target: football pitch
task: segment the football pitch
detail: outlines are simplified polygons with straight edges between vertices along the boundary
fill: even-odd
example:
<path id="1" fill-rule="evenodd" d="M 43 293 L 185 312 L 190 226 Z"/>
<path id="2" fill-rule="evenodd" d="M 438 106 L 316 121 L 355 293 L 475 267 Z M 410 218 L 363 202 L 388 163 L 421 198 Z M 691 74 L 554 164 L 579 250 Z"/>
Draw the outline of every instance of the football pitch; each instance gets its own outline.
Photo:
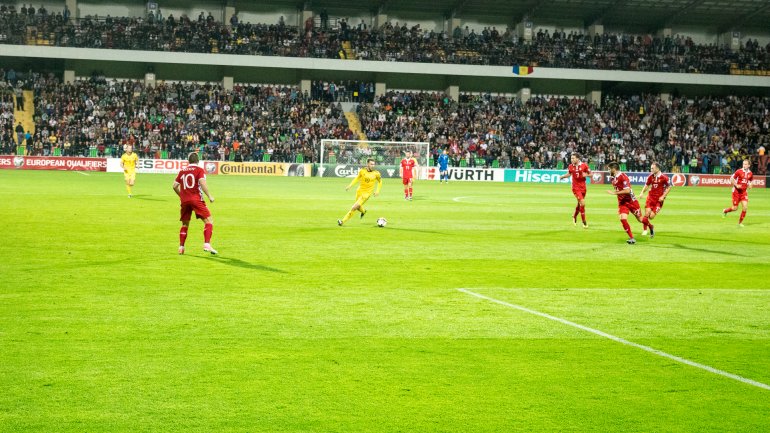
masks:
<path id="1" fill-rule="evenodd" d="M 171 188 L 174 175 L 138 175 L 134 198 L 127 199 L 121 174 L 0 170 L 2 207 L 0 261 L 0 432 L 553 432 L 557 431 L 710 432 L 766 432 L 770 427 L 770 190 L 753 188 L 745 228 L 737 228 L 738 211 L 723 219 L 720 210 L 730 204 L 729 188 L 674 188 L 656 220 L 656 238 L 641 237 L 641 224 L 630 222 L 639 242 L 629 246 L 616 214 L 616 200 L 605 185 L 589 185 L 587 201 L 588 230 L 572 226 L 573 198 L 568 185 L 449 183 L 416 182 L 414 202 L 404 202 L 401 182 L 386 180 L 380 197 L 369 200 L 366 218 L 353 217 L 343 228 L 335 225 L 353 203 L 354 191 L 344 192 L 349 179 L 210 177 L 216 257 L 202 252 L 203 223 L 192 221 L 185 255 L 178 256 L 178 200 Z M 387 217 L 388 227 L 377 228 L 376 218 Z"/>

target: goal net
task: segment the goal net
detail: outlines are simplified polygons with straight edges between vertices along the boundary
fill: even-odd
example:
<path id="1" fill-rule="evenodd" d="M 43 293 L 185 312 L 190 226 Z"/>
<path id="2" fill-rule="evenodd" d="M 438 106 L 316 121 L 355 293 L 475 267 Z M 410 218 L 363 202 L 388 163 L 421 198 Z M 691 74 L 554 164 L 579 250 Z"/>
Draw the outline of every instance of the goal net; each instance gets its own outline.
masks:
<path id="1" fill-rule="evenodd" d="M 430 146 L 429 142 L 409 142 L 323 139 L 320 144 L 320 151 L 318 175 L 326 177 L 347 177 L 356 175 L 359 168 L 365 166 L 368 158 L 374 159 L 378 169 L 384 177 L 399 177 L 399 171 L 400 163 L 407 151 L 411 151 L 419 166 L 425 168 L 428 164 Z"/>

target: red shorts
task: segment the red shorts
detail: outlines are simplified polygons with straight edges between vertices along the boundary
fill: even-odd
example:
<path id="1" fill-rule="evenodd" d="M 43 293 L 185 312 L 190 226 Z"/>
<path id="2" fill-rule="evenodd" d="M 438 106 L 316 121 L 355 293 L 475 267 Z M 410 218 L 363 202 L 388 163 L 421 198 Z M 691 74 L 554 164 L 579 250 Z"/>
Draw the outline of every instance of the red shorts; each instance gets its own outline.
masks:
<path id="1" fill-rule="evenodd" d="M 646 201 L 645 208 L 651 209 L 655 214 L 658 214 L 662 208 L 664 204 L 664 202 L 660 202 L 657 198 L 653 199 L 652 200 L 650 196 L 649 195 Z"/>
<path id="2" fill-rule="evenodd" d="M 743 191 L 739 191 L 735 190 L 732 193 L 732 200 L 733 206 L 737 206 L 740 202 L 745 201 L 749 202 L 748 201 L 748 194 L 747 190 L 744 189 Z"/>
<path id="3" fill-rule="evenodd" d="M 587 193 L 588 192 L 584 189 L 572 189 L 573 194 L 577 200 L 581 200 L 584 199 Z"/>
<path id="4" fill-rule="evenodd" d="M 185 202 L 181 203 L 180 208 L 180 221 L 185 222 L 189 222 L 193 211 L 198 219 L 203 219 L 207 218 L 211 216 L 211 214 L 205 203 L 202 201 L 192 201 L 190 202 Z"/>
<path id="5" fill-rule="evenodd" d="M 618 213 L 621 214 L 626 214 L 626 215 L 630 213 L 637 216 L 641 214 L 639 205 L 638 201 L 634 200 L 634 201 L 622 204 L 619 204 Z"/>
<path id="6" fill-rule="evenodd" d="M 403 185 L 409 185 L 412 181 L 413 178 L 411 177 L 403 177 L 402 180 Z"/>

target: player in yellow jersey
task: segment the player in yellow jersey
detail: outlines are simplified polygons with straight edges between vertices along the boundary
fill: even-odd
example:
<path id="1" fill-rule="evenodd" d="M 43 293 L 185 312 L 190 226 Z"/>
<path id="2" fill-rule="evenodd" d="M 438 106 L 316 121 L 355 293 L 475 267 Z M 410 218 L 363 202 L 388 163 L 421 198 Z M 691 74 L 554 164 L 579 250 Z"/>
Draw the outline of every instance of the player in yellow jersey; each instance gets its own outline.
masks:
<path id="1" fill-rule="evenodd" d="M 136 176 L 136 165 L 138 161 L 138 157 L 136 153 L 133 152 L 133 148 L 131 144 L 125 146 L 125 153 L 121 157 L 121 166 L 124 171 L 124 175 L 128 197 L 132 197 L 132 188 L 134 184 Z"/>
<path id="2" fill-rule="evenodd" d="M 346 188 L 346 192 L 357 182 L 361 182 L 356 192 L 356 201 L 349 212 L 341 220 L 337 220 L 338 225 L 341 226 L 351 218 L 357 210 L 360 214 L 361 219 L 367 213 L 363 206 L 372 194 L 376 197 L 380 192 L 382 185 L 382 180 L 380 172 L 374 169 L 375 163 L 373 159 L 368 159 L 366 167 L 361 169 L 357 175 Z M 375 182 L 378 184 L 375 192 Z"/>

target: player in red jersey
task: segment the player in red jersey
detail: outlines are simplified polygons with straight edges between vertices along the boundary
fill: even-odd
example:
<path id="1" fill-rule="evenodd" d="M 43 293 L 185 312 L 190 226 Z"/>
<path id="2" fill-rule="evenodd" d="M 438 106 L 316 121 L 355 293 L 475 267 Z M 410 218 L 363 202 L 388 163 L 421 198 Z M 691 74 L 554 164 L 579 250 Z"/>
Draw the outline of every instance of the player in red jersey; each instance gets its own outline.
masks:
<path id="1" fill-rule="evenodd" d="M 404 186 L 405 200 L 412 200 L 413 184 L 413 179 L 416 175 L 417 163 L 416 159 L 412 157 L 412 152 L 407 149 L 405 157 L 400 164 L 400 169 L 402 180 Z"/>
<path id="2" fill-rule="evenodd" d="M 737 210 L 739 202 L 742 206 L 742 211 L 739 220 L 739 227 L 743 227 L 743 221 L 746 215 L 748 207 L 748 189 L 752 189 L 753 174 L 750 169 L 751 164 L 749 160 L 744 160 L 742 169 L 738 169 L 731 177 L 730 180 L 733 187 L 732 192 L 732 207 L 723 209 L 723 219 L 727 213 Z"/>
<path id="3" fill-rule="evenodd" d="M 194 212 L 196 217 L 204 221 L 204 251 L 216 255 L 217 251 L 210 245 L 213 229 L 213 218 L 203 199 L 204 193 L 212 204 L 214 200 L 207 187 L 205 170 L 198 165 L 199 158 L 197 153 L 191 153 L 188 158 L 189 165 L 178 173 L 173 185 L 173 189 L 180 198 L 180 220 L 182 224 L 180 231 L 180 245 L 178 250 L 179 254 L 184 254 L 186 238 L 192 213 Z"/>
<path id="4" fill-rule="evenodd" d="M 641 235 L 646 235 L 649 226 L 649 234 L 652 239 L 655 233 L 653 224 L 651 222 L 660 211 L 663 206 L 666 197 L 671 189 L 672 185 L 668 177 L 662 173 L 657 162 L 651 163 L 651 173 L 648 177 L 645 185 L 640 194 L 640 199 L 642 198 L 649 187 L 649 192 L 645 206 L 645 214 L 643 219 L 644 229 Z"/>
<path id="5" fill-rule="evenodd" d="M 577 200 L 577 205 L 572 217 L 573 225 L 576 226 L 578 212 L 581 216 L 583 228 L 588 228 L 585 213 L 585 197 L 587 192 L 586 183 L 586 178 L 591 176 L 591 172 L 587 164 L 581 162 L 579 154 L 573 153 L 571 156 L 571 163 L 568 167 L 568 173 L 559 177 L 562 179 L 572 176 L 572 192 Z"/>
<path id="6" fill-rule="evenodd" d="M 627 175 L 621 172 L 618 163 L 614 162 L 608 164 L 611 177 L 611 182 L 615 190 L 608 190 L 607 192 L 612 195 L 616 195 L 618 200 L 618 211 L 621 223 L 629 238 L 627 241 L 628 244 L 635 244 L 636 242 L 633 236 L 630 225 L 628 223 L 628 214 L 632 213 L 640 223 L 642 220 L 640 206 L 632 190 L 630 181 Z"/>

